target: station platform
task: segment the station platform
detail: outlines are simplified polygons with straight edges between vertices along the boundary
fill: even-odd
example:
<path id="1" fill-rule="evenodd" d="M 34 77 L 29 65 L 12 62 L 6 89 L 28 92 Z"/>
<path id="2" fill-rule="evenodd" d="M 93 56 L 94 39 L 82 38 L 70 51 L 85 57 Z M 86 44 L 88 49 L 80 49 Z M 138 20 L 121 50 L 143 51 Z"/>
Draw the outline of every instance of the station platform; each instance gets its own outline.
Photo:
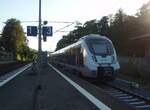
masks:
<path id="1" fill-rule="evenodd" d="M 104 91 L 97 87 L 89 83 L 83 79 L 74 75 L 68 73 L 63 73 L 58 70 L 53 66 L 49 64 L 48 66 L 44 67 L 39 71 L 34 73 L 31 69 L 32 68 L 28 68 L 25 70 L 15 78 L 7 83 L 1 87 L 0 88 L 0 109 L 3 110 L 133 110 L 135 109 L 131 107 L 125 103 L 120 101 L 106 93 Z"/>
<path id="2" fill-rule="evenodd" d="M 70 78 L 66 75 L 62 73 L 53 66 L 52 65 L 48 65 L 50 66 L 42 70 L 42 72 L 39 76 L 38 82 L 39 82 L 40 87 L 38 87 L 39 90 L 36 105 L 39 105 L 36 107 L 40 110 L 132 110 L 134 109 L 125 104 L 121 102 L 120 102 L 107 94 L 103 93 L 105 92 L 98 88 L 97 88 L 94 86 L 79 78 Z"/>

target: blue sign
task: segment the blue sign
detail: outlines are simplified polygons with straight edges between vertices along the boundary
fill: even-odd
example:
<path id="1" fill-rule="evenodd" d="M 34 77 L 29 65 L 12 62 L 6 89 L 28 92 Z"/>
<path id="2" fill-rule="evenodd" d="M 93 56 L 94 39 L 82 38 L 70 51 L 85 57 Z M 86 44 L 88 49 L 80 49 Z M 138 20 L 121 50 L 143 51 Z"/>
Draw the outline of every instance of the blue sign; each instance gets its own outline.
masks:
<path id="1" fill-rule="evenodd" d="M 52 30 L 52 26 L 46 26 L 42 28 L 42 32 L 43 36 L 52 36 L 52 32 L 53 34 Z"/>
<path id="2" fill-rule="evenodd" d="M 37 36 L 38 31 L 37 26 L 27 26 L 27 36 Z"/>

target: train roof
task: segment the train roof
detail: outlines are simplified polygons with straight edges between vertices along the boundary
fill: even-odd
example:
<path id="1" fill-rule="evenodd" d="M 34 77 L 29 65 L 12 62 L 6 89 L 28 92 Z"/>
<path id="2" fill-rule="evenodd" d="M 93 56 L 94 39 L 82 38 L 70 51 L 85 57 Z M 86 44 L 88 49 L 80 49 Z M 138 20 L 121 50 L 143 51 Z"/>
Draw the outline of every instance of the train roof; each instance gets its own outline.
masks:
<path id="1" fill-rule="evenodd" d="M 97 39 L 105 39 L 110 41 L 110 39 L 105 36 L 103 36 L 96 34 L 89 34 L 87 35 L 82 37 L 78 40 L 84 40 Z"/>
<path id="2" fill-rule="evenodd" d="M 63 51 L 75 46 L 79 45 L 81 42 L 79 41 L 84 40 L 88 40 L 92 39 L 90 40 L 95 39 L 104 39 L 109 41 L 110 43 L 111 41 L 111 40 L 105 36 L 103 36 L 96 34 L 90 34 L 86 35 L 82 37 L 76 42 L 65 47 L 52 53 L 52 54 L 55 53 L 57 54 L 58 53 L 64 52 Z"/>

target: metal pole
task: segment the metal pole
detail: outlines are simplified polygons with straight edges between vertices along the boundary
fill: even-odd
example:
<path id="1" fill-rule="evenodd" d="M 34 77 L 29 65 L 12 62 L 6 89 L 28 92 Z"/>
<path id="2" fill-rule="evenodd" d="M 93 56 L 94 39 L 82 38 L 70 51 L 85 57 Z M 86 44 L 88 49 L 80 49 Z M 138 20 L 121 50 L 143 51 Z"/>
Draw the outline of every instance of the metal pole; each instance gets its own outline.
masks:
<path id="1" fill-rule="evenodd" d="M 38 54 L 39 60 L 38 58 L 39 62 L 39 66 L 41 66 L 41 56 L 42 48 L 41 44 L 42 46 L 41 41 L 41 0 L 39 0 L 39 31 L 38 44 Z"/>

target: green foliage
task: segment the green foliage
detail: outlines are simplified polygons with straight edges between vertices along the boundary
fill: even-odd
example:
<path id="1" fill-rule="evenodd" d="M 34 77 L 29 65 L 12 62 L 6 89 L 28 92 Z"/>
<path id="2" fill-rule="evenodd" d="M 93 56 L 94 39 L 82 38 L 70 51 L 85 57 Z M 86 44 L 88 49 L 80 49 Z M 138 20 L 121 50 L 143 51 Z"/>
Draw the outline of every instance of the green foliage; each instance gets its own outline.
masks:
<path id="1" fill-rule="evenodd" d="M 98 32 L 98 30 L 97 23 L 98 25 L 97 20 L 90 20 L 92 21 L 88 21 L 83 25 L 85 33 L 88 34 L 92 34 L 90 33 L 97 34 Z"/>
<path id="2" fill-rule="evenodd" d="M 20 60 L 25 61 L 27 61 L 35 59 L 37 56 L 37 51 L 30 48 L 26 45 L 22 45 L 18 53 Z"/>
<path id="3" fill-rule="evenodd" d="M 9 21 L 8 19 L 4 28 L 3 27 L 2 37 L 3 45 L 2 43 L 3 47 L 7 50 L 5 51 L 12 52 L 14 56 L 15 59 L 17 55 L 17 54 L 19 51 L 22 45 L 24 45 L 26 40 L 23 30 L 22 26 L 21 25 L 19 20 L 13 19 L 9 19 Z"/>
<path id="4" fill-rule="evenodd" d="M 2 40 L 0 36 L 0 51 L 2 51 L 3 45 L 2 44 Z"/>
<path id="5" fill-rule="evenodd" d="M 62 48 L 75 42 L 80 38 L 84 36 L 85 35 L 92 33 L 98 34 L 99 33 L 98 30 L 98 24 L 97 20 L 90 20 L 92 21 L 88 21 L 82 26 L 76 26 L 76 29 L 70 32 L 68 35 L 64 36 L 63 37 L 58 43 L 56 49 L 57 50 Z"/>
<path id="6" fill-rule="evenodd" d="M 139 10 L 136 15 L 133 16 L 125 14 L 122 9 L 119 9 L 117 13 L 111 16 L 105 16 L 100 19 L 101 20 L 96 20 L 96 19 L 85 22 L 86 23 L 81 26 L 76 26 L 75 29 L 68 34 L 66 35 L 58 42 L 56 50 L 60 49 L 75 42 L 80 38 L 85 35 L 90 34 L 98 34 L 106 36 L 110 38 L 113 42 L 116 48 L 118 54 L 125 56 L 132 55 L 140 56 L 144 55 L 144 47 L 142 41 L 136 42 L 138 41 L 132 40 L 131 39 L 131 38 L 142 35 L 147 34 L 150 32 L 150 2 L 147 2 L 149 3 L 143 5 Z M 133 52 L 134 50 L 134 54 Z"/>
<path id="7" fill-rule="evenodd" d="M 23 31 L 23 29 L 19 20 L 12 18 L 13 19 L 8 19 L 6 22 L 6 24 L 3 29 L 2 36 L 0 39 L 0 47 L 4 47 L 6 49 L 4 50 L 10 53 L 14 53 L 13 54 L 14 59 L 25 61 L 34 59 L 35 58 L 37 54 L 35 50 L 29 48 L 28 45 L 28 40 L 27 40 Z"/>
<path id="8" fill-rule="evenodd" d="M 108 36 L 109 28 L 108 22 L 109 24 L 108 20 L 110 19 L 106 16 L 103 16 L 105 17 L 101 17 L 103 18 L 99 21 L 97 25 L 98 29 L 98 33 L 102 34 L 100 35 Z"/>

